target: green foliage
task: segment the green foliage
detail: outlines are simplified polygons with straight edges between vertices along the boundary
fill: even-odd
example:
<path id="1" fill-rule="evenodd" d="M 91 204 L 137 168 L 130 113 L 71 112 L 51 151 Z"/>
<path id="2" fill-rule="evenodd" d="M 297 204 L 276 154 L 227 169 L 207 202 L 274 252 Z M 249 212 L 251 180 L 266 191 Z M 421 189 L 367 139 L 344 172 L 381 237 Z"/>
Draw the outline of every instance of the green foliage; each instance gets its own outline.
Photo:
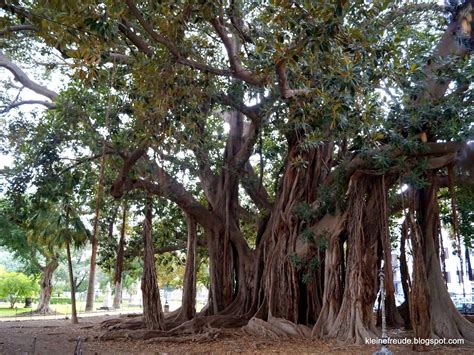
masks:
<path id="1" fill-rule="evenodd" d="M 308 242 L 313 242 L 314 240 L 314 232 L 309 228 L 305 228 L 300 234 L 299 236 L 303 241 Z"/>
<path id="2" fill-rule="evenodd" d="M 28 36 L 18 33 L 6 34 L 1 48 L 10 56 L 41 71 L 36 61 L 38 52 L 50 61 L 57 57 L 57 51 L 68 58 L 68 65 L 54 62 L 47 65 L 44 74 L 63 72 L 64 86 L 55 101 L 56 109 L 41 113 L 11 115 L 4 118 L 6 129 L 2 136 L 2 151 L 15 157 L 14 166 L 7 170 L 7 199 L 0 204 L 0 243 L 37 271 L 44 260 L 61 257 L 64 244 L 84 245 L 89 237 L 84 222 L 94 208 L 102 142 L 107 141 L 108 154 L 104 185 L 107 192 L 123 163 L 124 157 L 140 146 L 146 146 L 150 161 L 158 162 L 202 207 L 210 210 L 212 198 L 206 197 L 202 175 L 215 175 L 217 182 L 225 171 L 239 179 L 245 174 L 228 165 L 224 152 L 229 136 L 223 117 L 232 107 L 222 101 L 223 96 L 251 105 L 267 97 L 259 118 L 258 137 L 249 149 L 257 178 L 241 178 L 240 183 L 256 182 L 266 189 L 271 201 L 276 196 L 283 169 L 295 169 L 300 176 L 327 173 L 333 178 L 329 184 L 319 184 L 309 195 L 315 194 L 319 204 L 296 203 L 292 212 L 305 226 L 299 235 L 305 242 L 315 241 L 319 251 L 327 248 L 327 238 L 314 235 L 309 226 L 325 214 L 345 210 L 349 165 L 356 158 L 363 158 L 367 169 L 383 172 L 396 167 L 405 173 L 404 182 L 416 188 L 425 186 L 424 173 L 427 167 L 420 158 L 408 159 L 405 153 L 423 152 L 418 133 L 427 130 L 439 140 L 456 141 L 467 138 L 472 123 L 474 62 L 467 56 L 464 60 L 445 59 L 437 74 L 440 79 L 454 78 L 446 96 L 438 100 L 414 100 L 426 89 L 418 83 L 426 81 L 426 64 L 447 24 L 435 4 L 378 0 L 368 2 L 260 1 L 240 1 L 241 9 L 226 8 L 227 2 L 185 1 L 140 2 L 136 5 L 164 41 L 152 41 L 132 16 L 123 2 L 83 1 L 40 1 L 14 2 L 27 10 L 18 16 L 3 9 L 0 28 L 26 23 L 34 25 L 37 31 Z M 185 242 L 186 230 L 180 210 L 167 200 L 176 197 L 168 194 L 155 205 L 160 217 L 153 227 L 154 247 L 176 247 Z M 133 223 L 127 229 L 125 270 L 127 283 L 139 274 L 142 245 L 140 221 L 144 195 L 130 193 Z M 117 236 L 108 229 L 114 222 L 114 201 L 108 195 L 100 200 L 99 264 L 106 273 L 112 273 L 116 256 Z M 228 57 L 210 22 L 219 15 L 227 22 L 226 29 L 243 42 L 239 51 L 242 64 L 260 84 L 249 84 L 232 75 Z M 235 204 L 244 207 L 253 217 L 238 222 L 245 239 L 253 248 L 257 243 L 258 218 L 267 214 L 240 190 Z M 162 284 L 179 284 L 184 261 L 181 253 L 156 258 Z M 460 227 L 464 235 L 472 235 L 472 199 L 470 194 L 461 192 L 459 198 Z M 285 63 L 289 88 L 305 90 L 309 93 L 288 99 L 281 96 L 275 63 Z M 311 171 L 320 149 L 330 143 L 336 146 L 332 162 Z M 147 43 L 148 54 L 133 45 L 122 33 L 126 22 L 133 22 L 133 33 Z M 128 176 L 152 181 L 157 177 L 142 159 Z M 6 108 L 12 103 L 16 94 L 14 81 L 1 78 L 5 90 L 0 99 Z M 245 34 L 231 24 L 229 14 L 235 10 L 244 13 Z M 294 255 L 289 258 L 299 271 L 311 266 Z M 111 52 L 127 56 L 126 65 L 111 60 Z M 179 54 L 171 53 L 162 43 L 171 43 Z M 243 130 L 246 134 L 252 120 L 244 118 Z M 208 187 L 211 194 L 217 190 L 218 183 Z M 391 154 L 398 150 L 404 153 L 395 159 Z M 195 69 L 203 64 L 215 70 Z"/>
<path id="3" fill-rule="evenodd" d="M 318 248 L 320 251 L 324 251 L 327 249 L 329 241 L 329 237 L 330 237 L 329 233 L 325 230 L 318 236 L 317 240 L 317 244 Z"/>
<path id="4" fill-rule="evenodd" d="M 457 186 L 454 189 L 458 220 L 459 232 L 464 245 L 469 248 L 473 248 L 474 240 L 474 188 L 468 184 Z M 440 217 L 445 227 L 453 232 L 452 197 L 448 188 L 442 188 L 439 193 Z"/>
<path id="5" fill-rule="evenodd" d="M 156 257 L 156 262 L 157 276 L 160 287 L 182 288 L 183 283 L 184 272 L 185 264 L 185 259 L 183 254 L 179 254 L 176 252 L 167 253 L 161 254 Z"/>
<path id="6" fill-rule="evenodd" d="M 71 298 L 69 297 L 51 297 L 51 303 L 52 305 L 63 304 L 71 304 Z"/>
<path id="7" fill-rule="evenodd" d="M 0 297 L 6 299 L 10 302 L 10 307 L 13 308 L 18 301 L 26 297 L 30 297 L 37 293 L 39 288 L 36 280 L 22 273 L 16 272 L 7 272 L 3 270 L 0 270 Z"/>
<path id="8" fill-rule="evenodd" d="M 423 187 L 426 186 L 427 182 L 425 178 L 424 179 L 424 175 L 426 164 L 426 162 L 422 160 L 416 165 L 410 169 L 404 177 L 404 181 L 405 183 L 418 189 Z"/>
<path id="9" fill-rule="evenodd" d="M 296 269 L 296 270 L 300 270 L 303 269 L 306 263 L 305 262 L 300 256 L 295 253 L 288 256 L 290 261 L 292 264 Z"/>
<path id="10" fill-rule="evenodd" d="M 297 218 L 304 221 L 308 221 L 308 222 L 312 220 L 314 216 L 314 212 L 312 209 L 311 205 L 305 202 L 300 202 L 295 204 L 293 208 L 293 212 Z"/>

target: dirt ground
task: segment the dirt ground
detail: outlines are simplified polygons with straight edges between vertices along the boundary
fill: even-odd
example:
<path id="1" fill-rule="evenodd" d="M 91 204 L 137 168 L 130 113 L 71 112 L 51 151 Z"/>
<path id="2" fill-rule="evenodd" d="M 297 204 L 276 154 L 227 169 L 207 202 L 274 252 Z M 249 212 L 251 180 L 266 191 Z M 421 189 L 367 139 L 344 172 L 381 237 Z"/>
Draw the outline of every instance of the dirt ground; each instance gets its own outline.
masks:
<path id="1" fill-rule="evenodd" d="M 224 333 L 222 337 L 216 340 L 199 343 L 194 342 L 176 343 L 171 342 L 150 343 L 143 341 L 100 341 L 96 338 L 104 331 L 97 325 L 102 321 L 113 316 L 93 317 L 79 319 L 81 324 L 73 325 L 67 320 L 31 320 L 4 322 L 0 322 L 0 354 L 33 354 L 33 343 L 36 336 L 35 354 L 48 355 L 61 354 L 73 354 L 78 338 L 81 337 L 81 348 L 84 354 L 189 354 L 194 353 L 221 354 L 244 353 L 248 354 L 273 353 L 296 354 L 371 354 L 379 348 L 375 346 L 347 346 L 339 345 L 335 342 L 328 342 L 304 340 L 297 340 L 276 342 L 233 332 Z M 442 354 L 452 353 L 461 354 L 474 354 L 474 347 L 457 347 L 433 346 L 431 348 L 433 353 Z M 396 346 L 389 349 L 396 354 L 416 354 L 411 351 L 409 346 Z"/>

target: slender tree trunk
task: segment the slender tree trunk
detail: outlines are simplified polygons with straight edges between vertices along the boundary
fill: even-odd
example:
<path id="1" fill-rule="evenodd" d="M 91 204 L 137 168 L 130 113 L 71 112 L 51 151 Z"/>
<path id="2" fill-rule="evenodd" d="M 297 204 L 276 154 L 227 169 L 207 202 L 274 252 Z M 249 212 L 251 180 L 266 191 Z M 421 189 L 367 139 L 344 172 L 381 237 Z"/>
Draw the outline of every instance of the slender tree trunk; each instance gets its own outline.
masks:
<path id="1" fill-rule="evenodd" d="M 467 268 L 468 276 L 469 281 L 472 281 L 473 279 L 472 269 L 471 264 L 470 256 L 470 252 L 469 248 L 465 247 L 465 256 Z"/>
<path id="2" fill-rule="evenodd" d="M 125 235 L 126 228 L 127 210 L 127 206 L 124 202 L 123 208 L 122 219 L 122 223 L 120 233 L 120 237 L 119 242 L 117 248 L 117 260 L 116 258 L 114 277 L 115 293 L 113 301 L 113 308 L 119 309 L 121 304 L 122 284 L 122 278 L 124 257 Z"/>
<path id="3" fill-rule="evenodd" d="M 197 265 L 197 227 L 196 222 L 190 215 L 186 214 L 186 218 L 188 231 L 187 238 L 186 267 L 185 265 L 183 290 L 181 310 L 177 317 L 186 320 L 188 320 L 194 317 L 196 313 L 196 287 Z"/>
<path id="4" fill-rule="evenodd" d="M 56 259 L 48 261 L 45 267 L 42 268 L 42 277 L 40 283 L 40 292 L 39 303 L 36 312 L 43 313 L 51 313 L 52 311 L 50 307 L 50 303 L 52 292 L 52 282 L 53 274 L 59 265 Z"/>
<path id="5" fill-rule="evenodd" d="M 446 275 L 447 275 L 446 270 L 446 254 L 445 252 L 442 234 L 440 231 L 439 235 L 440 251 L 440 256 L 442 271 L 443 278 L 445 282 L 445 284 L 447 284 Z"/>
<path id="6" fill-rule="evenodd" d="M 389 216 L 387 202 L 388 195 L 385 177 L 382 177 L 381 201 L 379 201 L 380 206 L 383 217 L 381 221 L 382 225 L 381 230 L 381 241 L 383 253 L 384 265 L 384 276 L 385 304 L 386 321 L 387 325 L 396 327 L 403 324 L 403 320 L 398 311 L 395 300 L 395 294 L 393 274 L 392 263 L 392 253 L 388 221 Z"/>
<path id="7" fill-rule="evenodd" d="M 456 196 L 454 188 L 453 177 L 453 168 L 451 165 L 448 169 L 448 182 L 449 180 L 448 186 L 450 194 L 451 200 L 452 224 L 453 229 L 456 242 L 456 253 L 459 259 L 460 266 L 459 273 L 459 281 L 462 285 L 463 293 L 464 298 L 466 294 L 464 278 L 464 265 L 462 251 L 461 237 L 459 228 Z"/>
<path id="8" fill-rule="evenodd" d="M 93 224 L 93 230 L 91 240 L 91 252 L 90 265 L 88 285 L 86 302 L 85 311 L 87 312 L 93 310 L 94 301 L 95 295 L 95 279 L 96 269 L 97 247 L 97 238 L 99 225 L 100 211 L 100 207 L 102 195 L 104 179 L 105 167 L 105 144 L 104 142 L 101 160 L 100 171 L 97 191 L 96 196 L 95 214 Z"/>
<path id="9" fill-rule="evenodd" d="M 406 329 L 411 329 L 409 298 L 410 298 L 410 291 L 411 285 L 409 271 L 406 256 L 406 243 L 408 232 L 407 220 L 405 219 L 402 225 L 401 235 L 400 242 L 400 266 L 401 282 L 405 301 L 399 308 L 399 314 L 403 317 L 404 321 L 404 325 Z"/>
<path id="10" fill-rule="evenodd" d="M 410 211 L 408 216 L 411 229 L 411 240 L 413 255 L 413 266 L 412 279 L 409 301 L 409 311 L 411 323 L 414 331 L 415 337 L 425 339 L 431 338 L 430 319 L 430 307 L 429 309 L 427 274 L 423 251 L 425 247 L 423 243 L 422 233 L 418 226 L 414 220 L 413 210 Z M 422 351 L 426 349 L 426 345 L 422 344 L 417 345 L 413 345 L 414 350 Z"/>
<path id="11" fill-rule="evenodd" d="M 67 258 L 68 264 L 68 270 L 70 283 L 71 291 L 71 307 L 72 305 L 71 320 L 72 324 L 77 324 L 78 322 L 77 312 L 76 305 L 76 300 L 75 285 L 73 272 L 72 259 L 70 248 L 70 244 L 66 243 Z"/>
<path id="12" fill-rule="evenodd" d="M 162 309 L 156 272 L 154 246 L 152 232 L 152 203 L 150 199 L 146 204 L 145 213 L 145 217 L 143 229 L 144 255 L 144 268 L 141 286 L 143 297 L 143 306 L 146 328 L 152 330 L 164 330 L 165 328 L 163 311 Z"/>

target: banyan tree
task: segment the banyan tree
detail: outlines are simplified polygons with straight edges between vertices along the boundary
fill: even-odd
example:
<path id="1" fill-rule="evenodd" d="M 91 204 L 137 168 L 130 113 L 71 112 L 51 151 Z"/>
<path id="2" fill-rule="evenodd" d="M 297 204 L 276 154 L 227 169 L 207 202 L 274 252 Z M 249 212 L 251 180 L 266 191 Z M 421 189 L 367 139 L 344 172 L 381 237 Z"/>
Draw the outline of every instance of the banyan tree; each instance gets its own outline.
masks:
<path id="1" fill-rule="evenodd" d="M 374 312 L 380 286 L 378 272 L 384 264 L 387 320 L 392 327 L 412 326 L 416 337 L 462 338 L 474 342 L 474 326 L 458 313 L 451 300 L 443 278 L 440 257 L 440 213 L 438 202 L 440 189 L 448 188 L 455 202 L 457 182 L 473 178 L 468 168 L 473 146 L 468 144 L 472 103 L 473 0 L 443 7 L 430 2 L 356 1 L 133 1 L 40 1 L 19 3 L 0 0 L 5 15 L 5 33 L 13 41 L 19 36 L 36 36 L 46 48 L 52 48 L 77 67 L 74 74 L 94 84 L 105 77 L 101 73 L 114 73 L 111 92 L 122 97 L 124 105 L 112 108 L 111 119 L 103 152 L 116 160 L 115 182 L 108 187 L 112 196 L 119 199 L 132 191 L 140 191 L 147 200 L 144 216 L 144 318 L 105 323 L 110 331 L 104 337 L 164 337 L 212 327 L 243 327 L 246 331 L 269 336 L 295 336 L 336 339 L 358 343 L 380 335 Z M 181 208 L 189 229 L 183 309 L 166 316 L 162 315 L 150 236 L 153 216 L 151 200 L 167 199 Z M 209 301 L 203 310 L 195 313 L 195 261 L 197 229 L 202 236 L 209 263 Z M 400 309 L 395 304 L 392 264 L 393 233 L 400 239 L 402 268 L 408 248 L 412 251 L 412 272 L 402 272 L 406 300 Z M 47 94 L 40 85 L 51 109 L 63 112 L 75 104 Z M 6 54 L 0 64 L 29 85 Z M 399 227 L 395 233 L 389 226 L 395 222 Z"/>

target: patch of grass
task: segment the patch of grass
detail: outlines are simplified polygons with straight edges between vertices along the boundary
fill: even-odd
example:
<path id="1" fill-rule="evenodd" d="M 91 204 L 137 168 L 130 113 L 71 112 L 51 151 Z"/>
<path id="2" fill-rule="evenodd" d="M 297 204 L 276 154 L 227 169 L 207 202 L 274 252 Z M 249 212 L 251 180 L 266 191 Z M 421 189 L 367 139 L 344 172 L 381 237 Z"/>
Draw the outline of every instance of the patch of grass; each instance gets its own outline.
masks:
<path id="1" fill-rule="evenodd" d="M 23 313 L 30 312 L 32 308 L 23 308 L 24 304 L 16 305 L 14 306 L 18 308 L 10 308 L 8 303 L 6 303 L 0 302 L 0 317 L 13 317 L 16 315 L 20 315 Z"/>
<path id="2" fill-rule="evenodd" d="M 33 304 L 31 308 L 23 308 L 25 304 L 21 302 L 16 304 L 15 308 L 11 309 L 9 303 L 4 302 L 0 302 L 0 317 L 7 317 L 24 316 L 29 315 L 31 311 L 35 311 L 37 307 L 37 304 Z M 72 312 L 70 304 L 54 304 L 49 307 L 54 311 L 59 315 L 68 315 Z M 76 305 L 78 313 L 85 313 L 85 301 L 77 301 Z M 128 302 L 123 302 L 121 309 L 124 310 L 140 310 L 143 308 L 136 306 L 128 306 Z M 95 302 L 94 304 L 93 311 L 97 311 L 104 304 L 101 302 Z"/>

